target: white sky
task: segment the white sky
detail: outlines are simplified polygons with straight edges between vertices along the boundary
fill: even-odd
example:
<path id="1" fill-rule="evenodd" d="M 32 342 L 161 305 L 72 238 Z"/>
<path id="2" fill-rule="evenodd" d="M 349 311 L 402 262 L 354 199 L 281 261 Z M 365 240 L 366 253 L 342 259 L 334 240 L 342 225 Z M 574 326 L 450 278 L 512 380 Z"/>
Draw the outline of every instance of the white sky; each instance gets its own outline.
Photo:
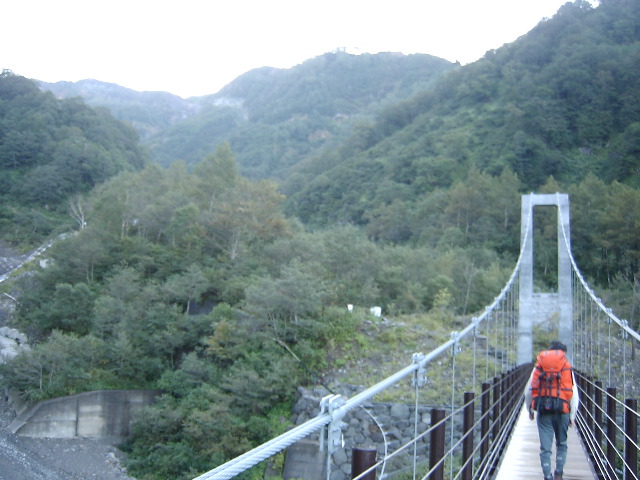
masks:
<path id="1" fill-rule="evenodd" d="M 495 49 L 524 35 L 545 17 L 552 17 L 567 0 L 204 0 L 7 0 L 0 9 L 0 69 L 9 69 L 19 75 L 48 82 L 73 81 L 90 78 L 113 83 L 139 91 L 152 90 L 167 91 L 186 98 L 215 93 L 238 76 L 254 68 L 265 66 L 288 68 L 324 53 L 345 47 L 350 53 L 386 51 L 429 54 L 465 64 L 481 58 L 487 50 Z"/>

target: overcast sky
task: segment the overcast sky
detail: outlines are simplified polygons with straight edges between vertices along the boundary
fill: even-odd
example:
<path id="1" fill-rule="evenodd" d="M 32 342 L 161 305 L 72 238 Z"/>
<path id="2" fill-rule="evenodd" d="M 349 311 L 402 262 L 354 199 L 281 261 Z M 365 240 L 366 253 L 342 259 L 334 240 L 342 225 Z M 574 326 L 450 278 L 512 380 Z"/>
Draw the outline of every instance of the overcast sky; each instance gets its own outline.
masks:
<path id="1" fill-rule="evenodd" d="M 545 17 L 552 17 L 566 0 L 223 0 L 9 0 L 3 3 L 0 30 L 0 67 L 26 77 L 50 82 L 73 81 L 90 78 L 113 83 L 139 91 L 152 90 L 167 91 L 186 98 L 214 93 L 243 73 L 262 66 L 288 68 L 324 53 L 343 47 L 352 53 L 389 51 L 406 53 L 425 53 L 465 64 L 481 58 L 487 50 L 495 49 L 524 35 Z"/>

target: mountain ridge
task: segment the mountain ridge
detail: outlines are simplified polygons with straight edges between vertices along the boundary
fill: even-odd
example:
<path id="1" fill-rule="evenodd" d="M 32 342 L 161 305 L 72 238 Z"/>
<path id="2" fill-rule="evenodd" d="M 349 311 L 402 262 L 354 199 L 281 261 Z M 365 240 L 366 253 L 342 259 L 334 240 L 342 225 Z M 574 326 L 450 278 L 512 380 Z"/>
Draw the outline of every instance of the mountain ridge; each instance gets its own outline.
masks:
<path id="1" fill-rule="evenodd" d="M 586 2 L 566 3 L 553 18 L 546 20 L 513 43 L 488 53 L 480 60 L 439 78 L 433 87 L 389 108 L 361 129 L 339 148 L 299 163 L 281 189 L 287 196 L 287 212 L 305 222 L 320 226 L 338 222 L 367 225 L 394 202 L 401 218 L 412 218 L 419 208 L 420 198 L 439 188 L 448 189 L 457 183 L 468 180 L 468 172 L 475 171 L 497 176 L 506 171 L 514 172 L 529 192 L 539 189 L 552 177 L 563 184 L 578 183 L 589 171 L 607 182 L 618 181 L 637 187 L 640 183 L 633 167 L 637 162 L 637 143 L 634 139 L 640 117 L 640 102 L 634 93 L 640 89 L 638 56 L 640 33 L 634 2 L 612 1 L 593 8 Z"/>
<path id="2" fill-rule="evenodd" d="M 251 178 L 284 178 L 290 167 L 331 140 L 345 138 L 356 118 L 371 116 L 386 104 L 405 99 L 431 84 L 434 78 L 458 65 L 430 55 L 386 53 L 354 55 L 339 51 L 326 53 L 288 69 L 261 67 L 246 72 L 214 94 L 185 99 L 163 92 L 136 92 L 126 88 L 89 80 L 74 83 L 62 82 L 55 84 L 40 83 L 40 87 L 63 97 L 79 95 L 90 105 L 108 107 L 116 118 L 128 122 L 137 129 L 155 161 L 166 167 L 176 160 L 184 160 L 190 167 L 212 152 L 222 143 L 228 142 L 237 157 L 241 172 Z"/>
<path id="3" fill-rule="evenodd" d="M 143 139 L 172 124 L 195 114 L 199 111 L 200 105 L 196 102 L 185 99 L 168 92 L 158 91 L 138 91 L 113 83 L 92 79 L 86 79 L 75 82 L 61 81 L 53 83 L 36 80 L 37 85 L 43 90 L 52 92 L 57 98 L 62 99 L 81 97 L 89 106 L 100 106 L 108 108 L 116 118 L 130 123 L 138 132 Z"/>

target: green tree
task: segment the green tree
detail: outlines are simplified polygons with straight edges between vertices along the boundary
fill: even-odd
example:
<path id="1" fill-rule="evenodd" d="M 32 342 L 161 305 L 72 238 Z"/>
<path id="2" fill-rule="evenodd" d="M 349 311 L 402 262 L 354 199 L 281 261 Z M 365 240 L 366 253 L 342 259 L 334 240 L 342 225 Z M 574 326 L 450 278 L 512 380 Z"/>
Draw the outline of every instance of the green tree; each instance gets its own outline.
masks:
<path id="1" fill-rule="evenodd" d="M 394 200 L 390 205 L 383 205 L 375 209 L 370 213 L 364 215 L 368 222 L 366 229 L 369 237 L 377 241 L 384 241 L 392 243 L 403 243 L 409 240 L 412 234 L 411 221 L 411 216 L 409 213 L 410 206 L 406 203 L 399 200 Z"/>
<path id="2" fill-rule="evenodd" d="M 604 173 L 605 175 L 604 179 L 609 181 L 615 179 L 619 180 L 628 179 L 628 183 L 635 188 L 640 187 L 640 166 L 639 162 L 640 156 L 640 122 L 634 122 L 627 126 L 615 143 L 609 156 L 608 167 Z"/>
<path id="3" fill-rule="evenodd" d="M 608 282 L 612 282 L 616 272 L 628 279 L 632 279 L 640 266 L 640 192 L 615 182 L 611 186 L 611 198 L 600 218 L 599 227 L 596 235 L 603 252 L 603 261 L 605 262 Z"/>
<path id="4" fill-rule="evenodd" d="M 380 299 L 379 285 L 377 283 L 381 269 L 380 258 L 380 252 L 374 243 L 368 240 L 361 230 L 353 226 L 340 226 L 326 231 L 321 234 L 322 247 L 317 253 L 321 264 L 326 273 L 326 282 L 330 289 L 334 303 L 339 305 L 356 304 L 373 306 L 378 304 Z"/>
<path id="5" fill-rule="evenodd" d="M 602 246 L 598 239 L 600 217 L 611 200 L 609 187 L 594 175 L 589 173 L 579 185 L 573 186 L 569 188 L 571 220 L 571 248 L 579 269 L 583 272 L 587 272 L 599 283 L 606 282 L 607 274 L 601 262 Z"/>
<path id="6" fill-rule="evenodd" d="M 216 149 L 215 154 L 207 156 L 194 167 L 194 171 L 195 183 L 198 195 L 201 200 L 201 207 L 204 210 L 212 211 L 216 203 L 223 202 L 226 194 L 234 189 L 239 178 L 236 161 L 232 151 L 228 143 L 224 143 Z"/>
<path id="7" fill-rule="evenodd" d="M 208 280 L 200 266 L 196 264 L 192 264 L 183 273 L 174 275 L 168 278 L 163 287 L 166 293 L 172 301 L 186 302 L 185 312 L 190 312 L 192 302 L 199 300 L 202 294 L 206 291 L 209 286 Z"/>
<path id="8" fill-rule="evenodd" d="M 52 297 L 38 305 L 31 305 L 30 318 L 41 331 L 47 332 L 55 329 L 68 332 L 74 332 L 81 335 L 87 334 L 90 329 L 94 297 L 93 293 L 85 283 L 79 283 L 74 285 L 66 283 L 57 283 Z"/>
<path id="9" fill-rule="evenodd" d="M 140 274 L 132 268 L 126 267 L 121 269 L 115 269 L 106 280 L 103 292 L 96 300 L 94 306 L 94 316 L 92 327 L 94 334 L 104 339 L 116 337 L 118 328 L 122 325 L 132 321 L 128 318 L 138 313 L 133 306 L 142 288 L 142 283 Z"/>
<path id="10" fill-rule="evenodd" d="M 317 315 L 323 306 L 323 301 L 327 294 L 326 289 L 313 270 L 313 266 L 304 265 L 294 260 L 290 265 L 284 266 L 281 275 L 277 278 L 265 277 L 257 281 L 247 289 L 246 296 L 247 309 L 268 321 L 269 326 L 276 338 L 287 341 L 291 338 L 295 340 L 300 335 L 297 331 L 300 322 L 304 317 Z"/>
<path id="11" fill-rule="evenodd" d="M 74 394 L 88 389 L 105 387 L 101 382 L 97 369 L 106 357 L 105 345 L 94 337 L 88 336 L 80 337 L 55 330 L 46 341 L 35 346 L 29 351 L 23 352 L 9 364 L 1 365 L 1 373 L 7 387 L 20 392 L 25 399 L 35 401 L 47 398 Z"/>
<path id="12" fill-rule="evenodd" d="M 230 262 L 237 260 L 239 256 L 250 251 L 251 247 L 270 242 L 287 232 L 287 224 L 278 206 L 283 198 L 277 191 L 274 184 L 267 182 L 253 183 L 243 180 L 225 197 L 224 202 L 217 202 L 210 213 L 204 220 L 204 225 L 208 238 L 208 246 L 212 254 L 222 253 Z"/>

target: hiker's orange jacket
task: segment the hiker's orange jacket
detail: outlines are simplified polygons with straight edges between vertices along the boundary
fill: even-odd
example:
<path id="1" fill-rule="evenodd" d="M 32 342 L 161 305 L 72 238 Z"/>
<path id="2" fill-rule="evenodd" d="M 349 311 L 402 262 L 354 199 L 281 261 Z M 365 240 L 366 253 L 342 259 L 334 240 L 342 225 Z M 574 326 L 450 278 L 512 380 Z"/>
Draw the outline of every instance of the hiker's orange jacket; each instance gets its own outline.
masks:
<path id="1" fill-rule="evenodd" d="M 563 413 L 569 413 L 571 400 L 573 396 L 574 389 L 572 369 L 571 365 L 567 359 L 563 350 L 546 350 L 539 353 L 532 375 L 531 387 L 532 403 L 531 409 L 536 410 L 537 407 L 536 402 L 538 397 L 545 396 L 559 397 L 563 402 Z M 553 387 L 548 392 L 546 386 L 546 382 L 540 381 L 540 377 L 543 372 L 553 375 L 559 374 L 559 382 L 553 381 Z"/>

